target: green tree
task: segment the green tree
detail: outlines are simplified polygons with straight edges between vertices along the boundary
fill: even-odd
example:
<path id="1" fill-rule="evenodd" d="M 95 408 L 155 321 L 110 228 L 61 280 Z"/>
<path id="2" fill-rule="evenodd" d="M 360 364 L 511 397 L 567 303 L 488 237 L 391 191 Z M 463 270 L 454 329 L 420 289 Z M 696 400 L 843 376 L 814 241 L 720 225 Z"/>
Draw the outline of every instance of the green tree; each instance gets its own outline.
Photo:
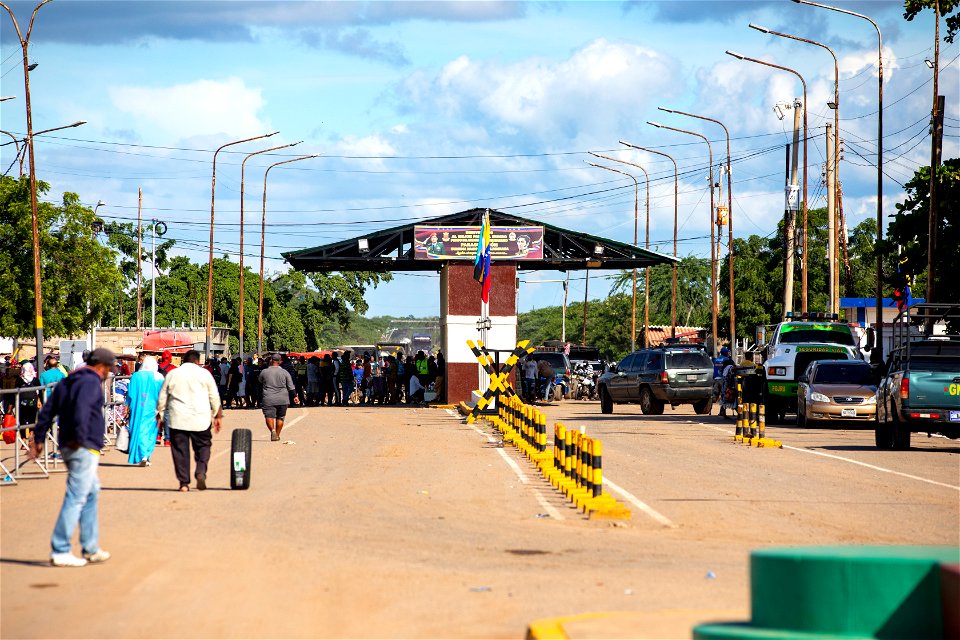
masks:
<path id="1" fill-rule="evenodd" d="M 81 204 L 79 195 L 65 192 L 59 205 L 43 202 L 38 203 L 38 229 L 41 263 L 41 280 L 45 334 L 49 336 L 72 336 L 85 331 L 112 307 L 120 278 L 113 251 L 97 242 L 93 232 L 94 212 Z M 29 179 L 24 177 L 17 179 L 5 176 L 0 179 L 0 334 L 22 338 L 34 333 L 34 285 L 31 212 Z M 49 193 L 50 184 L 38 180 L 38 195 Z"/>
<path id="2" fill-rule="evenodd" d="M 921 167 L 905 186 L 907 196 L 903 202 L 896 205 L 897 212 L 889 223 L 886 237 L 879 244 L 881 252 L 889 256 L 898 256 L 902 263 L 898 277 L 895 266 L 887 267 L 891 286 L 902 284 L 902 278 L 909 274 L 912 278 L 916 296 L 922 297 L 925 290 L 929 235 L 928 231 L 930 167 Z M 960 268 L 960 253 L 956 250 L 960 243 L 960 220 L 958 216 L 958 203 L 960 199 L 960 159 L 954 158 L 945 161 L 937 171 L 937 202 L 938 226 L 934 281 L 935 301 L 960 301 L 960 282 L 955 276 Z"/>
<path id="3" fill-rule="evenodd" d="M 938 1 L 941 16 L 945 17 L 945 21 L 947 28 L 947 32 L 943 39 L 948 43 L 952 43 L 958 31 L 960 31 L 960 15 L 949 15 L 960 9 L 960 0 L 905 0 L 904 5 L 904 18 L 911 22 L 919 13 L 925 9 L 933 10 L 935 5 L 935 1 Z"/>

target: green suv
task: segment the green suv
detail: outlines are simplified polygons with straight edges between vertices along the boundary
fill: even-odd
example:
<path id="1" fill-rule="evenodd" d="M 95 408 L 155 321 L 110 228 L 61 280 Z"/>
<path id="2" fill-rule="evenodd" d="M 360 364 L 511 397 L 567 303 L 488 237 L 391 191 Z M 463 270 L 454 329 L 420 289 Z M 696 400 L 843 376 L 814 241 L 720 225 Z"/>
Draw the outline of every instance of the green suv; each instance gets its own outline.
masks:
<path id="1" fill-rule="evenodd" d="M 635 351 L 613 365 L 599 378 L 598 385 L 602 414 L 612 413 L 614 404 L 629 403 L 639 403 L 643 414 L 662 414 L 666 403 L 674 407 L 681 404 L 692 404 L 697 414 L 708 414 L 712 411 L 713 363 L 700 345 L 674 345 Z"/>

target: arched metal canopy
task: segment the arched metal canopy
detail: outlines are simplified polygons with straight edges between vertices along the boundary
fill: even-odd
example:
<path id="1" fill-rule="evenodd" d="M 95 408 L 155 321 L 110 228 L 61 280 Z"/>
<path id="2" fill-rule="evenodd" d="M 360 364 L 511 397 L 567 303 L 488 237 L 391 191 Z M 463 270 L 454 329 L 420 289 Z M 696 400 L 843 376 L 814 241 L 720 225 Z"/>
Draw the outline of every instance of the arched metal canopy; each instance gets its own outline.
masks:
<path id="1" fill-rule="evenodd" d="M 480 226 L 486 209 L 476 208 L 466 211 L 419 221 L 325 245 L 281 254 L 294 269 L 306 272 L 329 271 L 438 271 L 444 261 L 414 259 L 414 227 L 421 225 L 452 226 Z M 529 226 L 543 226 L 543 259 L 522 261 L 523 270 L 632 269 L 676 262 L 675 258 L 628 244 L 577 231 L 570 230 L 490 209 L 490 219 L 492 227 Z"/>

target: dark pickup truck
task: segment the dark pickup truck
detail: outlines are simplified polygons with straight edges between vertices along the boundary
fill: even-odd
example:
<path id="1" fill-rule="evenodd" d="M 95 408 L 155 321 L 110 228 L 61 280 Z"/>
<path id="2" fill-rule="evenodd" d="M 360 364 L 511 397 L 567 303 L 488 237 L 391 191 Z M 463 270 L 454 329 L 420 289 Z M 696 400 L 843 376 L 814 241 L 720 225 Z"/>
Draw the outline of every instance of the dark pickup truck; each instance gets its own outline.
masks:
<path id="1" fill-rule="evenodd" d="M 883 449 L 909 450 L 912 432 L 937 433 L 954 438 L 960 437 L 960 335 L 948 333 L 960 329 L 960 305 L 932 305 L 920 304 L 904 310 L 894 322 L 894 346 L 886 363 L 886 370 L 879 384 L 877 394 L 877 422 L 875 430 L 876 447 Z M 937 333 L 933 327 L 945 325 L 947 332 Z M 929 312 L 924 311 L 926 307 L 937 307 Z"/>

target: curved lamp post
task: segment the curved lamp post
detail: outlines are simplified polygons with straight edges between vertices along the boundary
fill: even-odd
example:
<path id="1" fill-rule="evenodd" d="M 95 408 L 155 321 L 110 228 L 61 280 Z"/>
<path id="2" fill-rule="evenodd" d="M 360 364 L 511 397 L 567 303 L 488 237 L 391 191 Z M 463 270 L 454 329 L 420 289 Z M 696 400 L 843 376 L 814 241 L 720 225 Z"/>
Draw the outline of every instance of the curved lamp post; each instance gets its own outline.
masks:
<path id="1" fill-rule="evenodd" d="M 29 170 L 33 256 L 36 351 L 37 363 L 42 362 L 43 346 L 43 329 L 41 275 L 38 218 L 37 184 L 36 180 L 31 103 L 29 79 L 30 64 L 28 60 L 28 54 L 29 42 L 37 13 L 41 7 L 51 0 L 42 0 L 33 10 L 25 37 L 22 35 L 19 24 L 13 12 L 6 3 L 0 2 L 0 6 L 7 11 L 12 21 L 20 43 L 23 56 L 22 61 L 24 77 L 27 133 L 27 142 L 30 166 Z"/>
<path id="2" fill-rule="evenodd" d="M 638 164 L 596 153 L 590 152 L 590 155 L 607 160 L 632 166 L 641 170 L 645 177 L 645 204 L 646 208 L 645 231 L 645 249 L 649 251 L 649 178 L 648 173 L 645 168 Z M 649 347 L 649 266 L 645 268 L 645 292 L 644 325 L 645 332 L 644 339 L 644 348 Z M 634 324 L 635 322 L 636 292 L 636 267 L 633 270 L 633 296 Z M 636 208 L 635 209 L 634 244 L 635 248 L 638 243 L 638 226 Z"/>
<path id="3" fill-rule="evenodd" d="M 714 225 L 714 212 L 715 208 L 712 146 L 707 138 L 701 134 L 691 131 L 685 130 L 649 121 L 647 123 L 655 127 L 695 136 L 701 138 L 708 146 L 710 194 L 710 206 L 709 225 L 711 232 L 710 252 L 711 256 L 711 305 L 712 327 L 712 345 L 711 350 L 713 358 L 717 356 L 718 323 L 717 318 L 718 307 L 717 303 L 716 268 L 716 235 Z"/>
<path id="4" fill-rule="evenodd" d="M 244 258 L 244 186 L 245 164 L 251 157 L 265 153 L 295 146 L 303 142 L 302 140 L 297 142 L 273 147 L 248 154 L 244 159 L 241 164 L 240 204 L 239 269 L 239 348 L 241 359 L 244 353 L 244 311 L 245 289 Z"/>
<path id="5" fill-rule="evenodd" d="M 808 138 L 807 115 L 807 88 L 804 78 L 796 70 L 749 57 L 727 50 L 726 53 L 738 59 L 752 62 L 795 74 L 800 80 L 803 87 L 803 158 L 804 156 L 802 175 L 803 184 L 802 188 L 803 248 L 803 261 L 801 273 L 801 284 L 802 294 L 801 309 L 804 314 L 808 311 L 808 269 L 809 257 L 808 234 L 808 207 L 807 198 L 808 166 L 807 143 Z"/>
<path id="6" fill-rule="evenodd" d="M 875 21 L 865 15 L 847 10 L 806 0 L 792 0 L 797 3 L 826 9 L 860 18 L 870 22 L 877 32 L 878 40 L 878 113 L 877 164 L 877 244 L 883 239 L 882 181 L 883 175 L 883 69 L 882 46 L 882 33 Z M 875 363 L 881 362 L 883 357 L 882 322 L 882 256 L 877 251 L 876 270 L 876 297 L 875 302 L 876 312 L 875 321 L 876 343 L 879 347 L 871 352 L 871 360 Z"/>
<path id="7" fill-rule="evenodd" d="M 828 174 L 832 179 L 830 190 L 828 229 L 828 246 L 830 269 L 830 295 L 831 313 L 839 313 L 839 272 L 837 254 L 839 227 L 837 220 L 839 209 L 836 186 L 839 181 L 839 81 L 838 60 L 833 50 L 828 46 L 819 42 L 788 34 L 775 31 L 750 22 L 749 27 L 761 32 L 821 47 L 827 51 L 833 57 L 835 82 L 834 101 L 827 104 L 834 112 L 833 149 L 833 163 Z"/>
<path id="8" fill-rule="evenodd" d="M 281 165 L 310 159 L 320 157 L 320 154 L 314 154 L 299 157 L 278 162 L 271 165 L 265 170 L 263 192 L 260 255 L 259 290 L 258 315 L 258 327 L 257 352 L 262 354 L 263 326 L 264 271 L 265 237 L 266 198 L 267 190 L 267 179 L 271 169 Z"/>
<path id="9" fill-rule="evenodd" d="M 652 149 L 638 146 L 620 140 L 619 143 L 627 147 L 648 152 L 668 158 L 673 163 L 675 176 L 674 187 L 674 218 L 673 241 L 673 256 L 675 260 L 672 266 L 671 314 L 671 337 L 676 338 L 676 317 L 677 295 L 677 268 L 676 264 L 677 252 L 678 216 L 678 171 L 676 162 L 674 158 L 668 154 Z M 649 279 L 647 283 L 649 286 Z M 649 296 L 647 299 L 649 303 Z"/>
<path id="10" fill-rule="evenodd" d="M 691 117 L 712 122 L 721 126 L 725 132 L 727 157 L 726 165 L 727 183 L 728 217 L 728 244 L 729 266 L 729 331 L 731 348 L 735 348 L 735 338 L 736 334 L 735 323 L 734 271 L 734 257 L 732 219 L 732 195 L 730 138 L 728 128 L 720 121 L 712 118 L 658 106 L 659 110 L 669 113 Z M 720 245 L 720 238 L 718 233 L 717 244 Z"/>
<path id="11" fill-rule="evenodd" d="M 19 139 L 15 137 L 12 133 L 4 130 L 0 130 L 0 133 L 4 134 L 11 138 L 12 142 L 15 146 L 16 154 L 14 162 L 20 161 L 20 177 L 24 176 L 23 175 L 23 162 L 21 156 L 21 149 L 19 143 Z M 4 145 L 11 143 L 5 143 Z M 10 166 L 12 168 L 12 162 Z"/>
<path id="12" fill-rule="evenodd" d="M 209 362 L 211 354 L 212 344 L 213 300 L 213 267 L 215 200 L 216 165 L 216 158 L 220 151 L 227 147 L 255 140 L 270 137 L 280 132 L 274 132 L 231 142 L 222 145 L 214 152 L 211 187 L 211 206 L 209 252 L 207 301 L 205 347 L 205 362 Z"/>
<path id="13" fill-rule="evenodd" d="M 638 181 L 636 177 L 624 171 L 601 165 L 585 161 L 588 165 L 620 174 L 628 177 L 635 183 L 634 232 L 634 247 L 637 247 L 638 223 L 639 193 Z M 631 352 L 636 350 L 636 342 L 635 338 L 636 332 L 636 270 L 634 267 L 633 272 L 632 299 L 631 332 Z"/>

